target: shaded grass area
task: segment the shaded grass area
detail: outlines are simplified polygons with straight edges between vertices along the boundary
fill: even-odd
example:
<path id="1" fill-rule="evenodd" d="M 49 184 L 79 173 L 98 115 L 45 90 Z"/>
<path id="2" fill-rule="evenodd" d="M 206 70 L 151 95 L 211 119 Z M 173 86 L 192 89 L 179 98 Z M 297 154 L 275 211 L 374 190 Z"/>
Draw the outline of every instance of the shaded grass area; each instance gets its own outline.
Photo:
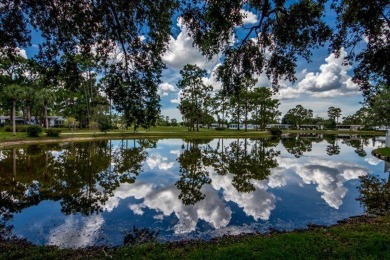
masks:
<path id="1" fill-rule="evenodd" d="M 386 147 L 382 148 L 379 148 L 374 150 L 373 152 L 379 155 L 384 156 L 390 156 L 390 147 Z"/>
<path id="2" fill-rule="evenodd" d="M 20 242 L 0 242 L 0 258 L 25 259 L 115 259 L 327 259 L 331 258 L 360 259 L 390 259 L 390 216 L 383 216 L 379 217 L 360 217 L 348 219 L 337 225 L 330 227 L 313 227 L 308 230 L 301 230 L 284 233 L 275 233 L 264 235 L 249 235 L 225 237 L 207 242 L 203 241 L 192 241 L 160 244 L 154 243 L 132 246 L 126 246 L 111 248 L 96 247 L 92 248 L 75 250 L 44 246 L 33 246 Z"/>

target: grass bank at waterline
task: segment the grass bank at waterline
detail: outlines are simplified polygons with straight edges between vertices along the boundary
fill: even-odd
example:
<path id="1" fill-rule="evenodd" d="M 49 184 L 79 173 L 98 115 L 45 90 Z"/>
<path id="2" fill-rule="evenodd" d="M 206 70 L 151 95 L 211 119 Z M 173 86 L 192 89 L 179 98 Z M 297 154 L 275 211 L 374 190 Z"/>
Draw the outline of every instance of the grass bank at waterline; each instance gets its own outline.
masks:
<path id="1" fill-rule="evenodd" d="M 390 216 L 368 217 L 363 216 L 349 219 L 330 227 L 313 227 L 306 230 L 301 230 L 284 233 L 274 233 L 263 235 L 248 235 L 225 237 L 207 242 L 203 241 L 190 241 L 174 243 L 153 243 L 131 246 L 124 246 L 111 248 L 95 247 L 84 249 L 61 249 L 51 246 L 34 246 L 24 242 L 0 242 L 0 259 L 7 259 L 326 259 L 331 258 L 354 259 L 390 259 Z"/>
<path id="2" fill-rule="evenodd" d="M 390 161 L 390 147 L 386 147 L 382 148 L 379 148 L 372 151 L 372 154 L 377 157 L 383 160 Z"/>
<path id="3" fill-rule="evenodd" d="M 41 136 L 36 138 L 28 137 L 25 132 L 17 132 L 15 137 L 11 132 L 6 132 L 0 128 L 0 148 L 2 147 L 22 144 L 26 144 L 50 142 L 83 141 L 106 139 L 121 139 L 144 138 L 239 138 L 259 138 L 271 136 L 268 131 L 262 131 L 248 130 L 248 132 L 229 129 L 218 131 L 214 129 L 209 129 L 201 128 L 199 132 L 188 131 L 186 127 L 158 127 L 148 130 L 141 129 L 135 133 L 130 130 L 125 131 L 113 130 L 106 133 L 97 131 L 95 132 L 88 129 L 78 129 L 72 132 L 68 129 L 61 129 L 62 131 L 60 137 L 55 138 L 51 137 L 46 137 L 46 134 L 41 134 Z M 283 131 L 284 134 L 306 133 L 319 134 L 339 134 L 362 135 L 370 135 L 375 136 L 384 134 L 383 132 L 375 131 L 331 131 L 327 130 L 309 131 L 287 130 L 289 131 Z"/>

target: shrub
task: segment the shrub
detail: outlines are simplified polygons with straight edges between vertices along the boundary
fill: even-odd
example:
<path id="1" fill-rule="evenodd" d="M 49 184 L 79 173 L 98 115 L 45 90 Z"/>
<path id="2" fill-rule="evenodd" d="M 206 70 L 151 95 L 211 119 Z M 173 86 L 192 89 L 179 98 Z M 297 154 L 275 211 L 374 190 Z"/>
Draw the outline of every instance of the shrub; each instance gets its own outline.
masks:
<path id="1" fill-rule="evenodd" d="M 59 129 L 49 129 L 45 130 L 45 131 L 48 137 L 59 137 L 61 132 L 61 130 Z"/>
<path id="2" fill-rule="evenodd" d="M 271 134 L 271 135 L 276 136 L 276 135 L 280 135 L 282 134 L 282 130 L 278 128 L 274 127 L 272 128 L 270 128 L 269 131 Z"/>
<path id="3" fill-rule="evenodd" d="M 42 132 L 42 128 L 40 126 L 36 125 L 33 125 L 26 128 L 28 129 L 26 131 L 28 136 L 31 137 L 38 137 L 41 132 Z"/>
<path id="4" fill-rule="evenodd" d="M 27 127 L 22 125 L 16 125 L 16 132 L 26 132 Z M 9 125 L 7 125 L 4 127 L 4 131 L 9 132 L 13 132 L 13 127 Z"/>
<path id="5" fill-rule="evenodd" d="M 27 128 L 26 126 L 22 125 L 17 125 L 16 128 L 16 132 L 26 132 Z"/>
<path id="6" fill-rule="evenodd" d="M 111 123 L 111 117 L 106 115 L 99 115 L 97 119 L 98 125 L 99 130 L 106 133 L 108 130 L 113 129 L 113 127 Z"/>
<path id="7" fill-rule="evenodd" d="M 220 131 L 222 131 L 226 129 L 225 127 L 216 127 L 215 130 Z"/>

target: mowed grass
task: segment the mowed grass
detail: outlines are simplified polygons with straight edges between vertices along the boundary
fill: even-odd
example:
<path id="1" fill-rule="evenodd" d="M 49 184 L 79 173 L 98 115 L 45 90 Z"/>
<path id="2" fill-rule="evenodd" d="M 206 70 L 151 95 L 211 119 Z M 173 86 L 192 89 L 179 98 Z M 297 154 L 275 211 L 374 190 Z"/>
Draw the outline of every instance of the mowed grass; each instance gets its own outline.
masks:
<path id="1" fill-rule="evenodd" d="M 211 241 L 192 241 L 173 243 L 152 243 L 141 245 L 107 248 L 99 247 L 74 250 L 45 246 L 33 246 L 9 242 L 0 243 L 0 259 L 23 259 L 336 259 L 390 259 L 390 216 L 383 216 L 375 218 L 362 217 L 348 220 L 343 224 L 331 227 L 318 227 L 308 230 L 283 233 L 276 233 L 265 235 L 250 235 L 226 237 Z"/>
<path id="2" fill-rule="evenodd" d="M 11 132 L 4 131 L 4 128 L 0 128 L 0 143 L 9 142 L 19 144 L 25 141 L 38 143 L 43 140 L 59 141 L 63 140 L 70 141 L 71 138 L 77 141 L 97 139 L 120 139 L 143 138 L 259 138 L 271 136 L 268 131 L 250 130 L 246 132 L 243 130 L 227 129 L 220 131 L 214 129 L 200 128 L 199 131 L 190 131 L 185 127 L 179 126 L 175 127 L 169 126 L 159 126 L 148 129 L 139 128 L 135 133 L 133 129 L 123 130 L 115 129 L 105 133 L 98 130 L 94 131 L 89 129 L 76 129 L 73 131 L 67 128 L 62 128 L 60 137 L 56 138 L 46 136 L 46 135 L 43 131 L 38 138 L 29 138 L 25 132 L 17 132 L 15 137 Z M 369 131 L 338 131 L 328 130 L 310 131 L 288 130 L 284 130 L 284 134 L 293 133 L 291 134 L 302 133 L 333 134 L 375 135 L 383 135 L 383 132 Z"/>
<path id="3" fill-rule="evenodd" d="M 390 156 L 390 147 L 382 147 L 384 148 L 379 148 L 374 150 L 373 152 L 374 152 L 382 156 Z"/>

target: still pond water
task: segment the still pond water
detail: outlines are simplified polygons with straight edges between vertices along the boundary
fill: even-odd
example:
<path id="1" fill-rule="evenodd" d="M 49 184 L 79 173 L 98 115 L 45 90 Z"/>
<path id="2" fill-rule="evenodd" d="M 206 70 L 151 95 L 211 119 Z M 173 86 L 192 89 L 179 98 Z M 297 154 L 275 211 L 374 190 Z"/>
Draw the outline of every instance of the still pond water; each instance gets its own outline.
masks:
<path id="1" fill-rule="evenodd" d="M 298 135 L 279 139 L 226 139 L 192 140 L 171 139 L 159 140 L 119 140 L 26 146 L 0 150 L 0 229 L 4 236 L 12 234 L 37 244 L 57 245 L 63 247 L 82 247 L 96 245 L 119 245 L 123 243 L 125 234 L 135 228 L 146 228 L 151 231 L 158 231 L 158 238 L 161 242 L 197 238 L 206 239 L 227 234 L 237 234 L 249 232 L 266 232 L 271 229 L 288 230 L 305 227 L 309 224 L 330 225 L 342 219 L 364 213 L 364 208 L 356 199 L 359 195 L 360 176 L 371 174 L 387 179 L 388 175 L 384 169 L 389 166 L 371 155 L 371 151 L 382 144 L 376 137 L 361 138 L 354 136 L 319 136 L 303 137 Z"/>

